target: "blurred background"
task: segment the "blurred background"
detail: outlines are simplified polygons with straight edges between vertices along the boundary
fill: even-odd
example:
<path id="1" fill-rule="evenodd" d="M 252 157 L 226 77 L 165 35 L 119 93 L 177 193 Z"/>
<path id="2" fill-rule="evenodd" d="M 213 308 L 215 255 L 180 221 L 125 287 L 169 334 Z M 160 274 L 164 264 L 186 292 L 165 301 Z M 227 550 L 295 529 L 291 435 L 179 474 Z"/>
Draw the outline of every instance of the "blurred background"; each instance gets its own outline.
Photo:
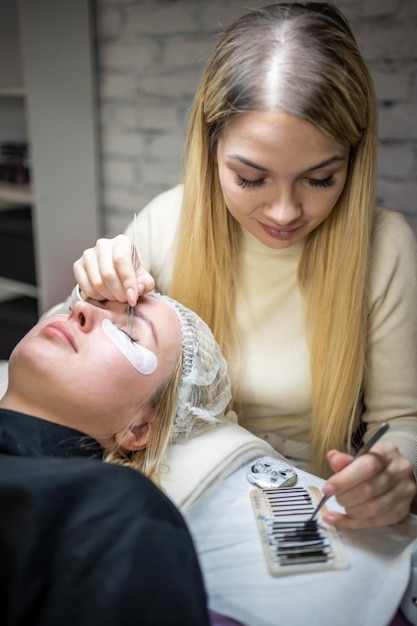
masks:
<path id="1" fill-rule="evenodd" d="M 66 297 L 73 287 L 72 264 L 85 247 L 92 246 L 99 235 L 112 236 L 124 230 L 134 214 L 152 198 L 180 181 L 183 149 L 189 110 L 208 54 L 219 32 L 242 10 L 267 4 L 256 0 L 12 0 L 0 1 L 0 277 L 0 358 L 6 358 L 12 346 L 41 313 Z M 334 4 L 346 15 L 370 68 L 375 83 L 379 106 L 379 155 L 378 204 L 402 212 L 417 234 L 417 8 L 416 0 L 334 0 Z"/>

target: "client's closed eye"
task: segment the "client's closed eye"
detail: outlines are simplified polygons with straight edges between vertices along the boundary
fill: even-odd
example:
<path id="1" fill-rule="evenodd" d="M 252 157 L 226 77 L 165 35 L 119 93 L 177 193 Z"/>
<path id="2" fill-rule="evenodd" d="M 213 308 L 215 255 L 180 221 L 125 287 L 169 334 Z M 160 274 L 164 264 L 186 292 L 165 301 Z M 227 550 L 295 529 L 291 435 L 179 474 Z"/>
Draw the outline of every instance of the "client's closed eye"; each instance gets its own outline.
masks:
<path id="1" fill-rule="evenodd" d="M 121 328 L 117 327 L 117 331 L 118 330 L 128 337 L 131 342 L 133 343 L 137 343 L 138 339 L 134 338 L 133 336 L 129 335 L 127 331 Z"/>

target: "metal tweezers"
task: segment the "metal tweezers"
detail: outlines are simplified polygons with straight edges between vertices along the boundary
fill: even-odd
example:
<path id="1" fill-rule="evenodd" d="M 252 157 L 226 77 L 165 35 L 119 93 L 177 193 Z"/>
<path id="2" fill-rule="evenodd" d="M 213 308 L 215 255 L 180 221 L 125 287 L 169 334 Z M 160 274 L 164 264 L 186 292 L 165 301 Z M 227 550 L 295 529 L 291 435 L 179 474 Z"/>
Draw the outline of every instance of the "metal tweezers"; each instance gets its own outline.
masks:
<path id="1" fill-rule="evenodd" d="M 127 318 L 126 331 L 128 336 L 132 338 L 133 330 L 133 326 L 135 314 L 135 306 L 133 306 L 128 303 L 127 306 Z M 138 261 L 138 257 L 136 247 L 136 219 L 137 215 L 135 212 L 133 219 L 133 231 L 132 254 L 132 262 L 134 267 L 136 267 Z"/>

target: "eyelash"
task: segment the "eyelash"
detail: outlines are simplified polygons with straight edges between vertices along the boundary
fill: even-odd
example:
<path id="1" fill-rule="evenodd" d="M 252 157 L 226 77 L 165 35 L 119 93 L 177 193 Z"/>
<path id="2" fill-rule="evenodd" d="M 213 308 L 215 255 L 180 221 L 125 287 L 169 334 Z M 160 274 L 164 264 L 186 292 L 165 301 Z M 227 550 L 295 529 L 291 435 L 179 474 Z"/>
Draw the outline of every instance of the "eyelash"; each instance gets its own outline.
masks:
<path id="1" fill-rule="evenodd" d="M 245 188 L 257 188 L 261 187 L 264 183 L 266 179 L 259 179 L 252 181 L 253 180 L 248 180 L 244 178 L 237 174 L 236 177 L 236 182 L 240 187 Z"/>
<path id="2" fill-rule="evenodd" d="M 124 330 L 120 328 L 117 329 L 119 330 L 126 335 L 130 340 L 133 344 L 135 344 L 137 343 L 137 339 L 129 335 L 126 330 Z"/>
<path id="3" fill-rule="evenodd" d="M 314 187 L 318 187 L 327 188 L 332 186 L 335 182 L 333 175 L 330 175 L 330 176 L 324 179 L 315 179 L 309 178 L 308 180 L 310 185 Z"/>
<path id="4" fill-rule="evenodd" d="M 138 340 L 127 333 L 127 331 L 121 328 L 117 327 L 119 331 L 126 335 L 130 340 L 133 344 L 136 344 Z M 109 300 L 106 299 L 102 300 L 94 301 L 97 302 L 99 306 L 105 307 L 108 301 Z M 95 300 L 91 298 L 90 298 L 87 300 Z"/>
<path id="5" fill-rule="evenodd" d="M 244 188 L 249 188 L 253 189 L 261 187 L 264 183 L 266 179 L 249 180 L 237 175 L 236 178 L 236 182 L 240 187 Z M 333 175 L 331 175 L 324 179 L 317 179 L 309 178 L 307 179 L 310 186 L 315 187 L 327 188 L 332 186 L 335 182 Z"/>

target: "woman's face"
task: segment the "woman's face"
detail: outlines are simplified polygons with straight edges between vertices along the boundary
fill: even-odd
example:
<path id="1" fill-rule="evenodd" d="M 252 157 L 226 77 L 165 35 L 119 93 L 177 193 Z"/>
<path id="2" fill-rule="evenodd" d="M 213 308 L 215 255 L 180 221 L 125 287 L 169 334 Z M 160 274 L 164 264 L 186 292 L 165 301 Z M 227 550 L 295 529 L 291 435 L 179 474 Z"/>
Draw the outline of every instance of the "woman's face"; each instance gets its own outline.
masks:
<path id="1" fill-rule="evenodd" d="M 266 246 L 278 249 L 290 247 L 302 239 L 322 223 L 331 212 L 342 192 L 346 180 L 348 165 L 348 153 L 346 149 L 336 144 L 313 125 L 299 118 L 284 113 L 252 112 L 239 115 L 230 121 L 218 143 L 216 157 L 220 181 L 226 204 L 230 212 L 241 226 Z"/>
<path id="2" fill-rule="evenodd" d="M 143 296 L 137 305 L 132 334 L 133 341 L 142 347 L 133 346 L 126 334 L 126 304 L 111 302 L 100 303 L 93 301 L 76 303 L 69 315 L 58 315 L 42 320 L 25 336 L 15 349 L 10 358 L 10 381 L 8 393 L 18 391 L 18 397 L 31 403 L 33 414 L 79 430 L 105 444 L 114 442 L 114 435 L 127 429 L 137 417 L 140 408 L 145 406 L 155 391 L 171 373 L 181 355 L 182 338 L 177 316 L 170 304 L 150 296 Z"/>

